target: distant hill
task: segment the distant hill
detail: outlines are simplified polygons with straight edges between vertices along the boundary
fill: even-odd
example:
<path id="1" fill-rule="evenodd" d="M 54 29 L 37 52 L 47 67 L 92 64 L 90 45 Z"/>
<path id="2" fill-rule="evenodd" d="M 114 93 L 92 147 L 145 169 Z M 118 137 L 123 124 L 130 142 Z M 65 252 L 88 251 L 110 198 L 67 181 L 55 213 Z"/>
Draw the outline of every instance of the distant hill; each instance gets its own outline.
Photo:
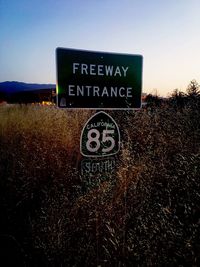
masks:
<path id="1" fill-rule="evenodd" d="M 8 81 L 0 83 L 0 103 L 5 101 L 8 103 L 40 103 L 44 101 L 56 102 L 55 101 L 55 97 L 56 85 L 54 84 L 40 84 L 26 83 L 14 81 Z"/>
<path id="2" fill-rule="evenodd" d="M 38 90 L 45 89 L 51 89 L 56 88 L 56 85 L 54 84 L 43 84 L 27 83 L 15 81 L 8 81 L 4 82 L 1 82 L 0 85 L 0 92 L 5 93 L 14 93 L 28 91 Z"/>

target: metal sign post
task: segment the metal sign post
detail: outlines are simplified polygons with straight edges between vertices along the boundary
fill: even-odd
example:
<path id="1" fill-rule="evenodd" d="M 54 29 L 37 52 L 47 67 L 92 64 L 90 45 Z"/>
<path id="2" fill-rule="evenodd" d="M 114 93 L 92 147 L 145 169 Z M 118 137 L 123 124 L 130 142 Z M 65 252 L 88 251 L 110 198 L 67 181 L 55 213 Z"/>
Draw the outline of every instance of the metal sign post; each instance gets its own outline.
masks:
<path id="1" fill-rule="evenodd" d="M 56 53 L 57 75 L 57 105 L 59 108 L 74 109 L 93 109 L 99 111 L 87 120 L 83 128 L 80 139 L 80 153 L 83 158 L 80 164 L 81 170 L 80 176 L 81 180 L 81 194 L 84 194 L 93 188 L 97 188 L 104 181 L 109 181 L 109 186 L 115 185 L 117 175 L 113 175 L 116 169 L 117 153 L 119 156 L 121 138 L 119 128 L 117 124 L 113 118 L 102 110 L 130 110 L 139 109 L 141 105 L 142 73 L 142 65 L 143 59 L 141 55 L 133 55 L 112 53 L 87 51 L 71 49 L 57 48 Z M 100 200 L 97 193 L 97 202 L 95 216 L 96 223 L 97 253 L 97 266 L 100 260 L 98 250 L 98 225 L 99 215 L 98 208 Z M 123 248 L 125 244 L 126 220 L 126 177 L 124 177 L 125 181 L 124 192 L 124 224 L 123 231 L 124 235 Z"/>

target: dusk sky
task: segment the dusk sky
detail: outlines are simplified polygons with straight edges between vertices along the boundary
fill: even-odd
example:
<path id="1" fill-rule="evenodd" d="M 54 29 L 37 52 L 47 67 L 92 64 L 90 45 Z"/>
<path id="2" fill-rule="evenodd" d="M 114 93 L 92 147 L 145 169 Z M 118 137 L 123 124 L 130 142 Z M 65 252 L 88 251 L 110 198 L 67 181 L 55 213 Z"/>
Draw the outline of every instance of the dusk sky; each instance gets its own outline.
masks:
<path id="1" fill-rule="evenodd" d="M 184 92 L 192 79 L 196 79 L 199 84 L 200 82 L 200 0 L 90 0 L 0 0 L 0 82 L 7 81 L 20 81 L 32 83 L 56 83 L 55 48 L 62 47 L 98 51 L 102 51 L 143 55 L 144 60 L 143 65 L 143 92 L 154 93 L 164 96 L 171 92 L 176 88 Z"/>

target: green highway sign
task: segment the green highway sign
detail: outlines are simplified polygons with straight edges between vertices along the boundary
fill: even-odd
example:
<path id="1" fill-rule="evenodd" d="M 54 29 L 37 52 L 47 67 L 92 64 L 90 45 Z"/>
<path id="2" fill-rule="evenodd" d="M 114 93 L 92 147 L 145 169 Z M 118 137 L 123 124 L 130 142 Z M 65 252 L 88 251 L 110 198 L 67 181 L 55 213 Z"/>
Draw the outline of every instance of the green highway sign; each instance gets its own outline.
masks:
<path id="1" fill-rule="evenodd" d="M 72 49 L 58 48 L 56 50 L 57 78 L 57 106 L 63 108 L 100 109 L 137 109 L 141 107 L 142 75 L 142 67 L 143 59 L 141 55 L 135 55 L 112 53 L 88 51 Z"/>

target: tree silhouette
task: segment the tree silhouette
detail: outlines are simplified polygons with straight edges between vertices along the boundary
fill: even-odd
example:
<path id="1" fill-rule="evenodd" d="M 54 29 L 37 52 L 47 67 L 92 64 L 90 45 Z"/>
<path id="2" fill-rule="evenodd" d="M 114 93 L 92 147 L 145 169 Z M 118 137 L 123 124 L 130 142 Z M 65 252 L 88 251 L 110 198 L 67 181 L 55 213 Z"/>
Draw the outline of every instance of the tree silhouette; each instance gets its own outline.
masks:
<path id="1" fill-rule="evenodd" d="M 152 107 L 150 108 L 156 107 L 160 107 L 163 102 L 163 100 L 156 95 L 148 94 L 146 97 L 145 102 L 146 100 L 147 106 L 148 107 Z"/>
<path id="2" fill-rule="evenodd" d="M 187 89 L 187 94 L 189 98 L 193 98 L 194 99 L 199 97 L 200 95 L 200 87 L 196 80 L 192 80 L 188 86 Z"/>
<path id="3" fill-rule="evenodd" d="M 182 92 L 177 89 L 174 89 L 174 90 L 170 99 L 170 102 L 173 107 L 177 108 L 181 108 L 181 109 L 185 106 L 186 102 L 186 95 Z"/>

